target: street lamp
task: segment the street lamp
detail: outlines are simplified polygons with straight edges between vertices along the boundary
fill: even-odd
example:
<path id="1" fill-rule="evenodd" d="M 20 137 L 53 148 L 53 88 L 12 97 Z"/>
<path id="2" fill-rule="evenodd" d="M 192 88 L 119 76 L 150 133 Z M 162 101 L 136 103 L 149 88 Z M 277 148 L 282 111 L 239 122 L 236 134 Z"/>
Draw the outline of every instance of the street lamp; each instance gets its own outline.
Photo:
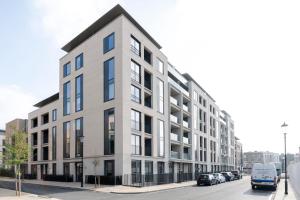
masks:
<path id="1" fill-rule="evenodd" d="M 82 172 L 81 177 L 81 187 L 83 187 L 83 168 L 84 170 L 83 163 L 83 148 L 84 136 L 82 136 L 84 135 L 80 136 L 80 141 L 82 145 L 82 150 L 81 148 L 82 156 L 81 154 L 82 162 L 81 160 L 82 165 L 81 168 L 82 166 L 81 174 Z"/>
<path id="2" fill-rule="evenodd" d="M 287 161 L 286 146 L 286 136 L 287 132 L 286 130 L 288 125 L 284 122 L 281 126 L 282 130 L 283 130 L 284 138 L 284 142 L 285 156 L 285 160 L 284 158 L 285 162 L 285 192 L 286 196 L 288 194 L 288 190 L 287 177 Z"/>

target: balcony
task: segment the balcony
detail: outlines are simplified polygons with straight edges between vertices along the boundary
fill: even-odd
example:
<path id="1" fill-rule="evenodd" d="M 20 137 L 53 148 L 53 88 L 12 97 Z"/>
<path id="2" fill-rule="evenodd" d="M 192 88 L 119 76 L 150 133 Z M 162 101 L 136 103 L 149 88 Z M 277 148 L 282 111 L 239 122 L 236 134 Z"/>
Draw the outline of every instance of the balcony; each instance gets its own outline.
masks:
<path id="1" fill-rule="evenodd" d="M 178 118 L 175 116 L 171 114 L 170 113 L 170 118 L 171 122 L 178 123 Z"/>
<path id="2" fill-rule="evenodd" d="M 183 120 L 183 125 L 185 128 L 189 128 L 189 123 L 188 122 Z"/>
<path id="3" fill-rule="evenodd" d="M 183 106 L 182 106 L 184 111 L 189 112 L 188 106 L 187 106 L 183 104 Z"/>
<path id="4" fill-rule="evenodd" d="M 175 105 L 178 106 L 178 102 L 177 99 L 173 98 L 175 97 L 170 96 L 170 102 Z"/>
<path id="5" fill-rule="evenodd" d="M 189 160 L 191 160 L 191 158 L 190 154 L 186 153 L 182 154 L 184 155 L 184 159 Z"/>
<path id="6" fill-rule="evenodd" d="M 179 159 L 179 152 L 171 151 L 171 158 Z"/>
<path id="7" fill-rule="evenodd" d="M 178 139 L 178 135 L 174 133 L 170 133 L 170 137 L 172 141 L 180 141 Z"/>
<path id="8" fill-rule="evenodd" d="M 185 144 L 189 144 L 189 138 L 185 137 L 183 137 L 183 143 Z"/>
<path id="9" fill-rule="evenodd" d="M 168 78 L 168 82 L 172 84 L 170 85 L 172 85 L 179 90 L 188 97 L 189 97 L 189 92 L 187 91 L 183 88 L 177 83 L 172 79 L 169 77 Z"/>

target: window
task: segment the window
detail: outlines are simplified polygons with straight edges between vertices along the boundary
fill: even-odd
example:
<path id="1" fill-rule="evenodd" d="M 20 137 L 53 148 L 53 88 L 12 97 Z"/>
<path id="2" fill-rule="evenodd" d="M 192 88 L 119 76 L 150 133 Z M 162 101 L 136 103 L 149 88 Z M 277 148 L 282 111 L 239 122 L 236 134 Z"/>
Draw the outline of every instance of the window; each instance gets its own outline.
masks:
<path id="1" fill-rule="evenodd" d="M 112 109 L 105 110 L 104 113 L 104 154 L 107 155 L 112 155 L 114 154 L 115 138 L 115 117 L 114 108 L 110 108 Z"/>
<path id="2" fill-rule="evenodd" d="M 137 103 L 141 103 L 141 90 L 137 87 L 133 85 L 131 85 L 131 100 Z"/>
<path id="3" fill-rule="evenodd" d="M 193 93 L 193 97 L 195 101 L 198 101 L 198 94 L 195 90 Z"/>
<path id="4" fill-rule="evenodd" d="M 69 115 L 71 111 L 71 85 L 70 81 L 66 83 L 63 86 L 63 112 L 64 116 L 67 115 Z"/>
<path id="5" fill-rule="evenodd" d="M 164 82 L 159 79 L 158 80 L 158 98 L 159 96 L 158 101 L 158 110 L 160 113 L 164 113 Z"/>
<path id="6" fill-rule="evenodd" d="M 115 36 L 114 38 L 115 34 L 113 33 L 111 33 L 111 34 L 104 38 L 103 41 L 103 52 L 104 54 L 113 49 L 114 49 L 115 45 Z"/>
<path id="7" fill-rule="evenodd" d="M 131 35 L 131 51 L 137 55 L 140 56 L 141 54 L 141 44 L 135 37 Z"/>
<path id="8" fill-rule="evenodd" d="M 32 146 L 36 146 L 38 143 L 38 134 L 36 133 L 32 133 Z"/>
<path id="9" fill-rule="evenodd" d="M 63 166 L 63 175 L 69 176 L 70 174 L 70 163 L 64 163 Z"/>
<path id="10" fill-rule="evenodd" d="M 71 63 L 69 62 L 65 64 L 64 63 L 63 70 L 63 77 L 65 77 L 71 74 Z"/>
<path id="11" fill-rule="evenodd" d="M 163 74 L 164 74 L 164 63 L 159 59 L 157 59 L 158 63 L 158 71 Z"/>
<path id="12" fill-rule="evenodd" d="M 134 155 L 141 155 L 141 136 L 135 135 L 132 134 L 131 137 L 131 143 L 132 149 L 131 153 Z"/>
<path id="13" fill-rule="evenodd" d="M 48 129 L 44 129 L 46 130 L 42 130 L 42 144 L 48 144 L 49 133 Z"/>
<path id="14" fill-rule="evenodd" d="M 78 157 L 82 157 L 83 144 L 80 140 L 80 137 L 83 136 L 83 118 L 79 118 L 75 120 L 75 156 Z"/>
<path id="15" fill-rule="evenodd" d="M 52 121 L 56 121 L 57 119 L 57 109 L 53 109 L 52 112 Z"/>
<path id="16" fill-rule="evenodd" d="M 56 163 L 53 163 L 52 166 L 52 175 L 56 175 Z"/>
<path id="17" fill-rule="evenodd" d="M 137 111 L 133 110 L 131 110 L 131 129 L 139 131 L 141 131 L 141 113 Z"/>
<path id="18" fill-rule="evenodd" d="M 144 49 L 144 60 L 151 65 L 152 63 L 152 53 L 148 50 L 145 48 Z"/>
<path id="19" fill-rule="evenodd" d="M 83 108 L 83 75 L 79 75 L 81 76 L 76 77 L 75 88 L 75 111 L 77 112 L 82 110 Z"/>
<path id="20" fill-rule="evenodd" d="M 145 133 L 152 134 L 152 117 L 148 116 L 149 115 L 144 115 L 144 129 Z"/>
<path id="21" fill-rule="evenodd" d="M 164 170 L 165 172 L 164 167 L 164 162 L 157 162 L 157 168 L 158 174 L 164 174 Z"/>
<path id="22" fill-rule="evenodd" d="M 114 99 L 115 93 L 115 79 L 114 81 L 115 75 L 115 69 L 114 58 L 112 58 L 104 62 L 104 100 L 105 102 L 110 100 Z"/>
<path id="23" fill-rule="evenodd" d="M 105 160 L 104 163 L 104 175 L 107 176 L 114 176 L 114 160 Z"/>
<path id="24" fill-rule="evenodd" d="M 135 62 L 136 61 L 131 60 L 131 79 L 139 83 L 141 82 L 140 66 L 140 65 Z"/>
<path id="25" fill-rule="evenodd" d="M 199 102 L 202 106 L 202 97 L 203 96 L 199 95 Z"/>
<path id="26" fill-rule="evenodd" d="M 37 161 L 38 153 L 38 149 L 36 148 L 34 148 L 32 152 L 32 161 Z"/>
<path id="27" fill-rule="evenodd" d="M 150 138 L 145 138 L 144 142 L 145 156 L 152 156 L 152 139 Z"/>
<path id="28" fill-rule="evenodd" d="M 83 53 L 82 53 L 76 57 L 75 60 L 75 69 L 77 70 L 83 67 Z"/>
<path id="29" fill-rule="evenodd" d="M 144 105 L 149 108 L 152 108 L 152 95 L 146 92 L 144 92 Z"/>
<path id="30" fill-rule="evenodd" d="M 197 129 L 197 125 L 198 115 L 198 108 L 195 104 L 194 106 L 194 110 L 193 113 L 194 111 L 193 122 L 194 129 Z"/>
<path id="31" fill-rule="evenodd" d="M 56 140 L 57 136 L 57 131 L 56 126 L 54 127 L 52 127 L 52 160 L 56 160 L 56 148 L 57 138 Z"/>
<path id="32" fill-rule="evenodd" d="M 198 143 L 197 136 L 194 132 L 193 136 L 194 134 L 194 139 L 193 137 L 194 143 L 194 151 L 195 161 L 198 161 Z"/>
<path id="33" fill-rule="evenodd" d="M 33 118 L 31 121 L 31 127 L 34 128 L 38 126 L 38 118 L 36 117 L 37 118 Z"/>
<path id="34" fill-rule="evenodd" d="M 144 85 L 147 89 L 152 90 L 152 74 L 150 73 L 145 70 L 144 73 Z"/>
<path id="35" fill-rule="evenodd" d="M 152 182 L 153 180 L 153 162 L 151 161 L 145 161 L 145 182 Z"/>
<path id="36" fill-rule="evenodd" d="M 48 146 L 44 147 L 42 149 L 42 157 L 43 155 L 42 160 L 48 160 L 48 152 L 49 154 Z"/>
<path id="37" fill-rule="evenodd" d="M 203 99 L 203 106 L 206 107 L 206 101 L 207 100 Z"/>
<path id="38" fill-rule="evenodd" d="M 160 120 L 158 120 L 158 130 L 159 142 L 158 149 L 159 147 L 158 152 L 158 156 L 163 157 L 164 155 L 164 122 Z"/>
<path id="39" fill-rule="evenodd" d="M 140 183 L 141 181 L 141 161 L 139 160 L 132 160 L 131 163 L 132 183 Z"/>
<path id="40" fill-rule="evenodd" d="M 63 125 L 63 157 L 66 158 L 70 158 L 70 133 L 71 131 L 70 122 L 64 122 Z"/>
<path id="41" fill-rule="evenodd" d="M 46 113 L 42 115 L 41 118 L 41 123 L 43 124 L 47 124 L 49 121 L 49 113 Z"/>

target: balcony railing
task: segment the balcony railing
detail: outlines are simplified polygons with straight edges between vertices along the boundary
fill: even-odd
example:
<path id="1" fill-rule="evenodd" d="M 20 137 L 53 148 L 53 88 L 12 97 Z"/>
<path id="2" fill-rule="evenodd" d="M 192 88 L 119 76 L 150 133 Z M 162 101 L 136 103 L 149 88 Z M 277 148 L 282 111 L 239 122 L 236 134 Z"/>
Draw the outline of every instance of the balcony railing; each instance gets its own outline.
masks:
<path id="1" fill-rule="evenodd" d="M 178 139 L 178 135 L 174 133 L 170 133 L 170 136 L 171 140 L 176 141 L 180 141 Z"/>
<path id="2" fill-rule="evenodd" d="M 170 96 L 170 102 L 175 105 L 177 106 L 178 104 L 177 98 L 176 100 L 175 98 Z"/>
<path id="3" fill-rule="evenodd" d="M 178 123 L 178 118 L 175 116 L 171 114 L 170 116 L 170 120 L 175 123 Z"/>
<path id="4" fill-rule="evenodd" d="M 183 120 L 183 126 L 187 128 L 189 128 L 189 126 L 188 122 Z"/>
<path id="5" fill-rule="evenodd" d="M 191 158 L 190 154 L 186 153 L 184 153 L 184 159 L 189 160 L 191 160 Z"/>
<path id="6" fill-rule="evenodd" d="M 188 108 L 189 107 L 183 104 L 183 110 L 187 112 L 189 112 Z"/>
<path id="7" fill-rule="evenodd" d="M 189 138 L 185 137 L 183 137 L 183 143 L 185 144 L 189 144 Z"/>
<path id="8" fill-rule="evenodd" d="M 179 152 L 171 151 L 171 158 L 174 158 L 178 159 L 179 157 Z"/>
<path id="9" fill-rule="evenodd" d="M 183 88 L 177 83 L 172 79 L 168 77 L 168 82 L 170 82 L 174 87 L 178 89 L 184 94 L 189 97 L 189 92 L 187 91 Z"/>

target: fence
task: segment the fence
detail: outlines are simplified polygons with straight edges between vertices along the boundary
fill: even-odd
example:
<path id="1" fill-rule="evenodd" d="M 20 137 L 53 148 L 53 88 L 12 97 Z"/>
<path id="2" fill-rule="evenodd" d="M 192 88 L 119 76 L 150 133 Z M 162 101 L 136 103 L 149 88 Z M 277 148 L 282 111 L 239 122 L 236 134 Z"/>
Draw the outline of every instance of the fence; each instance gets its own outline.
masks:
<path id="1" fill-rule="evenodd" d="M 193 180 L 193 173 L 184 173 L 172 174 L 166 173 L 168 174 L 125 174 L 123 177 L 123 185 L 138 187 L 150 186 L 155 185 L 166 184 L 178 182 L 191 181 Z"/>
<path id="2" fill-rule="evenodd" d="M 43 180 L 47 181 L 51 181 L 66 182 L 73 182 L 73 176 L 71 175 L 43 175 Z"/>
<path id="3" fill-rule="evenodd" d="M 85 183 L 91 184 L 95 184 L 95 180 L 97 185 L 98 183 L 99 185 L 99 181 L 100 179 L 100 184 L 109 185 L 122 185 L 122 176 L 96 176 L 96 178 L 95 179 L 95 175 L 86 175 L 85 178 Z"/>

